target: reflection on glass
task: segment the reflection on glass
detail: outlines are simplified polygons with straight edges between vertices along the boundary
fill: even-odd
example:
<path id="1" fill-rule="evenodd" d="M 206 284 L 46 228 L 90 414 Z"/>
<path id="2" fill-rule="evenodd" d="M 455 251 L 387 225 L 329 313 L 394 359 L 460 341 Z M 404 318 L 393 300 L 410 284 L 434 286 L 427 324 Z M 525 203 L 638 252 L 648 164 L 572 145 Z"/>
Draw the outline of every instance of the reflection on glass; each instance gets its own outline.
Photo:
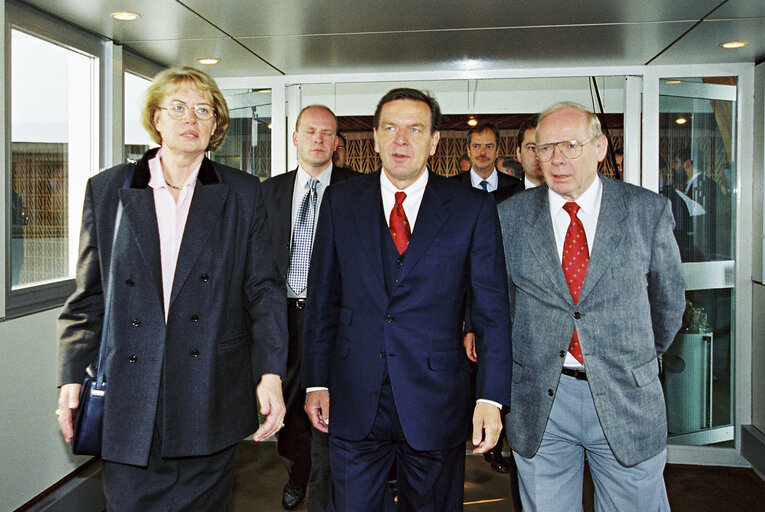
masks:
<path id="1" fill-rule="evenodd" d="M 11 289 L 73 276 L 85 181 L 97 168 L 97 141 L 94 135 L 98 111 L 93 109 L 98 59 L 51 43 L 14 28 L 11 32 L 11 131 L 12 135 L 11 158 L 12 163 L 10 205 L 11 227 Z"/>
<path id="2" fill-rule="evenodd" d="M 271 94 L 269 90 L 247 91 L 229 91 L 223 91 L 229 106 L 231 122 L 225 141 L 211 157 L 215 161 L 234 167 L 264 179 L 271 176 Z"/>
<path id="3" fill-rule="evenodd" d="M 733 264 L 736 202 L 734 185 L 736 181 L 735 142 L 736 83 L 734 78 L 681 79 L 661 86 L 660 107 L 660 192 L 669 199 L 675 219 L 675 235 L 690 286 L 686 293 L 687 305 L 682 328 L 671 347 L 662 358 L 670 444 L 719 445 L 733 440 L 734 369 L 731 364 L 734 346 L 733 300 L 735 296 Z"/>
<path id="4" fill-rule="evenodd" d="M 140 159 L 145 152 L 151 147 L 156 145 L 151 140 L 148 134 L 141 124 L 140 117 L 142 109 L 141 100 L 145 91 L 150 86 L 151 80 L 126 72 L 124 75 L 124 129 L 125 155 L 127 159 L 134 160 Z"/>

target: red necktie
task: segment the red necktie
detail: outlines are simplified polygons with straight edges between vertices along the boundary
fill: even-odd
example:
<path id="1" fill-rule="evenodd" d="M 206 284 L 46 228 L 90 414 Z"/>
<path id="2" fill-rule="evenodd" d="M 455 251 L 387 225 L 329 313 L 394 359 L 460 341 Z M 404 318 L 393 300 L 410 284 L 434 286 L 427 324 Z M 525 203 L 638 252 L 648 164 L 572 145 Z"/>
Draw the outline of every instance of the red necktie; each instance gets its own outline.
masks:
<path id="1" fill-rule="evenodd" d="M 587 243 L 585 230 L 577 216 L 580 207 L 574 202 L 568 202 L 562 207 L 570 216 L 571 220 L 564 241 L 562 262 L 563 270 L 574 304 L 577 304 L 581 293 L 589 260 L 589 251 Z M 583 365 L 583 359 L 577 331 L 575 328 L 568 351 Z"/>
<path id="2" fill-rule="evenodd" d="M 390 214 L 389 229 L 395 244 L 400 255 L 406 250 L 410 239 L 411 233 L 408 221 L 402 204 L 406 197 L 406 192 L 396 192 L 395 197 L 395 204 Z"/>

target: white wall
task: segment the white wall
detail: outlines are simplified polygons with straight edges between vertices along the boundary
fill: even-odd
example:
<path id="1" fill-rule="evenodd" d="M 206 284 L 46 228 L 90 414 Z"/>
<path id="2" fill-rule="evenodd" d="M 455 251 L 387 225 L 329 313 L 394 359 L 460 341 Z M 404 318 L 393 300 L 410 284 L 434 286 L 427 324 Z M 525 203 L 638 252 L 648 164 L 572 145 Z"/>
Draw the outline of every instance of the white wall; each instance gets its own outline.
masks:
<path id="1" fill-rule="evenodd" d="M 54 412 L 57 406 L 56 362 L 57 358 L 56 333 L 56 319 L 61 309 L 51 310 L 0 323 L 0 352 L 3 356 L 0 372 L 0 438 L 0 511 L 7 512 L 16 509 L 67 475 L 89 458 L 72 456 L 68 445 L 64 443 L 59 432 Z"/>

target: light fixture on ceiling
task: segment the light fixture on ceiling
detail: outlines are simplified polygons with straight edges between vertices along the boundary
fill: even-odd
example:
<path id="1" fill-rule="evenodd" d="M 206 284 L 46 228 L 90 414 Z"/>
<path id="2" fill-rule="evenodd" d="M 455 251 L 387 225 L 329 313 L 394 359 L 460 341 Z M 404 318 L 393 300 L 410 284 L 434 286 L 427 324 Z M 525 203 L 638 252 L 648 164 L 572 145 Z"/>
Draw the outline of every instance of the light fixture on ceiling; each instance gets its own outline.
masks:
<path id="1" fill-rule="evenodd" d="M 679 84 L 683 82 L 680 80 L 668 80 L 664 82 L 667 84 Z"/>
<path id="2" fill-rule="evenodd" d="M 128 12 L 117 12 L 111 13 L 111 17 L 115 20 L 120 21 L 132 21 L 136 20 L 141 17 L 139 13 Z"/>
<path id="3" fill-rule="evenodd" d="M 272 123 L 268 123 L 267 127 L 268 127 L 269 130 L 272 130 Z"/>
<path id="4" fill-rule="evenodd" d="M 742 48 L 749 44 L 749 42 L 747 41 L 730 41 L 721 43 L 720 44 L 721 47 L 727 49 L 737 49 Z"/>
<path id="5" fill-rule="evenodd" d="M 214 65 L 220 63 L 219 59 L 211 57 L 207 57 L 209 58 L 202 58 L 198 59 L 198 62 L 203 65 Z"/>
<path id="6" fill-rule="evenodd" d="M 476 126 L 479 123 L 473 115 L 471 115 L 467 122 L 468 125 L 472 127 Z"/>
<path id="7" fill-rule="evenodd" d="M 681 116 L 675 120 L 676 124 L 683 125 L 687 123 L 687 119 L 685 117 Z"/>

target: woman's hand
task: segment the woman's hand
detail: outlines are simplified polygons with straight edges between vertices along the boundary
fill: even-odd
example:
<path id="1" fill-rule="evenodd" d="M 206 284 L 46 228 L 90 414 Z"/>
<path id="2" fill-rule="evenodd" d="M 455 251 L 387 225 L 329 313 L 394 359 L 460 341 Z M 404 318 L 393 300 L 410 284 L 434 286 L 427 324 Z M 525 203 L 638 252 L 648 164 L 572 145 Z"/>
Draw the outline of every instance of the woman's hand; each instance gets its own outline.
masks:
<path id="1" fill-rule="evenodd" d="M 81 384 L 75 383 L 61 385 L 58 401 L 58 408 L 56 413 L 60 429 L 65 441 L 68 443 L 72 440 L 74 432 L 73 433 L 72 415 L 71 411 L 77 408 L 79 404 L 79 397 Z"/>

